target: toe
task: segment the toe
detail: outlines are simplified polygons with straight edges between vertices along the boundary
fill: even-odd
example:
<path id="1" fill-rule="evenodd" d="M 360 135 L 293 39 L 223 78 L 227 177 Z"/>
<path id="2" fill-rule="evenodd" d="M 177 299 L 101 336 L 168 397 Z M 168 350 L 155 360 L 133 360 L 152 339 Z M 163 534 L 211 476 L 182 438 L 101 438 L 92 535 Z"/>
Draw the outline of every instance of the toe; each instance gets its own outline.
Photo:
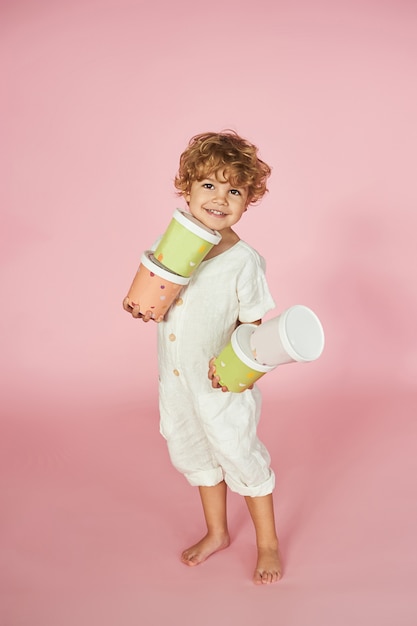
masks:
<path id="1" fill-rule="evenodd" d="M 263 572 L 262 577 L 262 583 L 265 584 L 269 584 L 271 581 L 271 576 L 270 572 Z"/>
<path id="2" fill-rule="evenodd" d="M 189 566 L 193 566 L 197 564 L 198 562 L 197 556 L 192 554 L 187 553 L 183 553 L 181 557 L 182 562 Z"/>
<path id="3" fill-rule="evenodd" d="M 262 574 L 260 571 L 256 570 L 255 569 L 253 580 L 254 583 L 258 585 L 262 584 Z"/>
<path id="4" fill-rule="evenodd" d="M 278 582 L 280 580 L 281 576 L 281 575 L 280 571 L 275 571 L 273 574 L 273 581 L 271 582 Z"/>

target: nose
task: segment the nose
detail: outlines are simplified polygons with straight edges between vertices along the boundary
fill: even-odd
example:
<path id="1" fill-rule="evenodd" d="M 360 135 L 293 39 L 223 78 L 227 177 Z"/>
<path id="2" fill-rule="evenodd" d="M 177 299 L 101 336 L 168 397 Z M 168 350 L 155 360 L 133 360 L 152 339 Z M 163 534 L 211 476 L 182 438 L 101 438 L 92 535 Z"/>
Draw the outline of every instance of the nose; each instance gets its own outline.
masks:
<path id="1" fill-rule="evenodd" d="M 214 199 L 213 197 L 213 202 L 218 205 L 222 205 L 223 206 L 227 204 L 227 191 L 222 189 L 218 189 L 216 192 Z"/>

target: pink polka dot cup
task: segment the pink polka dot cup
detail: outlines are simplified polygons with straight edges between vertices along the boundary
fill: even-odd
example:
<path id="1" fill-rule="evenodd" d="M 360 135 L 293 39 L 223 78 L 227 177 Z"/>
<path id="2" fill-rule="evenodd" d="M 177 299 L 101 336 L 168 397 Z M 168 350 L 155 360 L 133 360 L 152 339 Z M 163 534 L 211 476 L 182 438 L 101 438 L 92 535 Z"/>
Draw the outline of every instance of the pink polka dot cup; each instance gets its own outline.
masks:
<path id="1" fill-rule="evenodd" d="M 173 302 L 177 297 L 182 288 L 188 284 L 190 278 L 177 275 L 163 267 L 155 259 L 152 252 L 148 250 L 143 253 L 138 270 L 127 295 L 131 306 L 139 305 L 140 309 L 140 313 L 144 314 L 148 311 L 152 311 L 152 319 L 157 320 L 164 316 Z"/>

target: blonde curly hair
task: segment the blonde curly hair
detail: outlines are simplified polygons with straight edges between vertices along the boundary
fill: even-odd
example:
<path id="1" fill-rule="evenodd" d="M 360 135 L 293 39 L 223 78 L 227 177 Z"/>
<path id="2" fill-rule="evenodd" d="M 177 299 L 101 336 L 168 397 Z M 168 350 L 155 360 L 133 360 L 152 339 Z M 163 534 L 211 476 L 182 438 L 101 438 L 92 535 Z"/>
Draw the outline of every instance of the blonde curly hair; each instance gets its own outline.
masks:
<path id="1" fill-rule="evenodd" d="M 227 130 L 220 133 L 209 132 L 196 135 L 192 137 L 185 151 L 181 154 L 178 172 L 174 182 L 178 195 L 183 196 L 189 193 L 192 182 L 202 180 L 214 174 L 219 174 L 232 185 L 238 187 L 248 187 L 248 204 L 254 203 L 261 199 L 267 191 L 266 182 L 271 173 L 271 168 L 257 156 L 258 151 L 257 147 L 241 137 L 234 130 Z"/>

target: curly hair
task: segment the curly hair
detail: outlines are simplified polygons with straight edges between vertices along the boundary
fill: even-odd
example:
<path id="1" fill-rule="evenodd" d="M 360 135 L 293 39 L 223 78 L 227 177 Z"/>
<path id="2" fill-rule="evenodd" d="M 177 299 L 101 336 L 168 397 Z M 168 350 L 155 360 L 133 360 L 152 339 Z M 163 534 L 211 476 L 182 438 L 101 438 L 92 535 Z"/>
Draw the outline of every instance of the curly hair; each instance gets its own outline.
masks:
<path id="1" fill-rule="evenodd" d="M 241 137 L 234 130 L 227 130 L 220 133 L 202 133 L 192 137 L 185 151 L 181 154 L 178 173 L 175 178 L 174 184 L 178 191 L 179 196 L 189 193 L 193 181 L 199 181 L 218 173 L 234 187 L 248 187 L 248 205 L 261 199 L 267 191 L 266 182 L 271 173 L 271 168 L 257 156 L 258 151 L 257 147 Z"/>

